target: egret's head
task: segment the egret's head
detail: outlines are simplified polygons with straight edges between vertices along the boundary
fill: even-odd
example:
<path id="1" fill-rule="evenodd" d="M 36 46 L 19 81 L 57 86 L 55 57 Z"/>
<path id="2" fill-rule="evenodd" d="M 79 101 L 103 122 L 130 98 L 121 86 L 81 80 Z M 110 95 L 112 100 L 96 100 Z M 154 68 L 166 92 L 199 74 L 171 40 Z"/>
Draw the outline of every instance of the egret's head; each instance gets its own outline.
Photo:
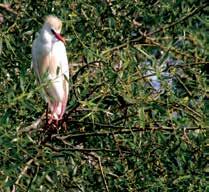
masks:
<path id="1" fill-rule="evenodd" d="M 61 20 L 54 16 L 50 15 L 46 17 L 45 22 L 42 29 L 46 30 L 49 34 L 50 35 L 53 37 L 57 37 L 55 38 L 63 42 L 65 41 L 63 37 L 60 34 L 62 28 L 62 24 Z"/>

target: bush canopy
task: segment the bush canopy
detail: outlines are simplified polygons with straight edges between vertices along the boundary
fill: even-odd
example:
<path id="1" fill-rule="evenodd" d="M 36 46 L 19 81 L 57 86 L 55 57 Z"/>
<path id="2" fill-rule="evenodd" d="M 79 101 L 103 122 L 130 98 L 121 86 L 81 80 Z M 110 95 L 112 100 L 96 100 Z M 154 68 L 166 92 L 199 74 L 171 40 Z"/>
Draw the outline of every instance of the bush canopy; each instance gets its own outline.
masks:
<path id="1" fill-rule="evenodd" d="M 88 0 L 24 1 L 12 0 L 0 2 L 0 140 L 0 192 L 14 191 L 86 192 L 135 191 L 209 191 L 209 87 L 209 1 L 185 0 L 177 0 L 170 1 L 164 0 Z M 40 94 L 41 86 L 36 83 L 34 73 L 31 69 L 31 51 L 32 43 L 41 27 L 46 15 L 55 15 L 63 21 L 62 33 L 67 41 L 66 45 L 70 71 L 70 93 L 67 110 L 63 119 L 56 129 L 47 129 L 42 117 L 46 109 L 46 104 Z"/>

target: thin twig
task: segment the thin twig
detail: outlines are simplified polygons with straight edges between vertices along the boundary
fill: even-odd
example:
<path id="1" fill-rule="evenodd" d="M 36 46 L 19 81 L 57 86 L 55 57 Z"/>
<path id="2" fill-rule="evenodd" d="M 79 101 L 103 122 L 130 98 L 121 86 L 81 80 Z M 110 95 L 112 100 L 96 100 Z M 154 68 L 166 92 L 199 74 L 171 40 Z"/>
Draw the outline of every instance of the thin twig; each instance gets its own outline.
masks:
<path id="1" fill-rule="evenodd" d="M 171 65 L 174 67 L 188 67 L 195 66 L 204 65 L 208 64 L 209 66 L 209 61 L 205 61 L 203 62 L 188 63 L 184 64 Z"/>
<path id="2" fill-rule="evenodd" d="M 98 156 L 99 165 L 101 172 L 104 184 L 107 192 L 109 192 L 109 187 L 108 189 L 107 181 L 106 181 L 103 169 L 101 162 L 101 158 Z"/>
<path id="3" fill-rule="evenodd" d="M 107 192 L 109 192 L 108 184 L 107 183 L 103 169 L 103 166 L 102 165 L 100 156 L 96 155 L 98 154 L 92 153 L 87 154 L 90 155 L 97 159 L 99 164 L 99 166 L 101 173 L 103 181 L 106 191 Z"/>
<path id="4" fill-rule="evenodd" d="M 113 150 L 104 148 L 77 148 L 79 147 L 75 148 L 63 148 L 55 146 L 49 143 L 45 143 L 44 146 L 49 148 L 56 152 L 60 152 L 64 151 L 64 152 L 68 151 L 73 152 L 77 151 L 78 152 L 96 152 L 100 151 L 104 152 L 117 153 L 119 152 L 117 150 Z"/>
<path id="5" fill-rule="evenodd" d="M 178 75 L 177 74 L 176 78 L 186 91 L 191 98 L 192 94 L 184 83 Z"/>
<path id="6" fill-rule="evenodd" d="M 23 168 L 15 183 L 13 186 L 12 192 L 16 192 L 16 185 L 19 185 L 19 183 L 21 179 L 26 173 L 29 167 L 34 161 L 33 157 L 32 159 L 31 159 L 27 162 L 26 163 L 25 167 Z"/>
<path id="7" fill-rule="evenodd" d="M 164 70 L 167 71 L 168 71 L 173 68 L 185 68 L 190 67 L 203 65 L 207 65 L 208 64 L 209 66 L 209 61 L 202 61 L 200 62 L 190 63 L 186 63 L 178 64 L 168 65 L 166 69 Z"/>

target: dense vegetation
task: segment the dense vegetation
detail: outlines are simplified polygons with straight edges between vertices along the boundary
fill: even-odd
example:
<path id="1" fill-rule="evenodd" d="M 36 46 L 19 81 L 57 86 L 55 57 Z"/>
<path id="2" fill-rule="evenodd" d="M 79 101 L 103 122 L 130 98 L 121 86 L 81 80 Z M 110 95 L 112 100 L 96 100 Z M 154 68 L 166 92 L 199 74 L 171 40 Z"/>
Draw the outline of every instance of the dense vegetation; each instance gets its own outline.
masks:
<path id="1" fill-rule="evenodd" d="M 27 1 L 11 0 L 9 4 L 4 2 L 0 3 L 0 142 L 0 191 L 61 191 L 122 191 L 209 191 L 209 91 L 208 87 L 209 83 L 209 1 L 185 0 L 177 0 L 170 1 L 164 0 L 122 0 L 103 0 Z M 63 33 L 67 40 L 66 45 L 71 73 L 69 102 L 65 116 L 58 129 L 46 128 L 44 119 L 34 130 L 34 122 L 42 116 L 46 109 L 46 105 L 40 95 L 41 86 L 36 84 L 34 74 L 30 67 L 31 63 L 31 50 L 32 42 L 40 28 L 45 16 L 51 14 L 58 16 L 63 22 Z"/>

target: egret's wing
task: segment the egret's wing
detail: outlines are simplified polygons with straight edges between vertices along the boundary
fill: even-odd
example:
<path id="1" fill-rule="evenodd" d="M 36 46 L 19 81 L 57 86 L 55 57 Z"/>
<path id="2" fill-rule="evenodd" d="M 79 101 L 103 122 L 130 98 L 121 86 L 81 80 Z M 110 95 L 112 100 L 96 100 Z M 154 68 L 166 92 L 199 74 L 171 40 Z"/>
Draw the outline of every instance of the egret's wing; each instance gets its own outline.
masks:
<path id="1" fill-rule="evenodd" d="M 42 41 L 38 38 L 34 40 L 32 47 L 32 67 L 34 70 L 38 80 L 39 80 L 40 83 L 43 82 L 42 80 L 45 74 L 45 77 L 48 70 L 50 62 L 50 54 L 49 50 L 45 50 L 43 47 L 43 45 Z"/>
<path id="2" fill-rule="evenodd" d="M 56 92 L 53 91 L 53 86 L 50 85 L 52 84 L 51 82 L 54 78 L 55 80 L 55 75 L 49 73 L 56 70 L 54 69 L 57 68 L 56 62 L 52 63 L 53 62 L 50 51 L 47 51 L 43 46 L 43 42 L 38 38 L 34 40 L 32 47 L 32 67 L 34 71 L 38 81 L 40 85 L 44 86 L 43 92 L 44 92 L 43 96 L 46 101 L 46 102 L 50 103 L 51 98 L 56 98 Z"/>
<path id="3" fill-rule="evenodd" d="M 68 62 L 65 47 L 63 43 L 59 41 L 54 44 L 53 47 L 51 55 L 51 63 L 49 69 L 49 77 L 52 82 L 51 86 L 53 87 L 53 92 L 56 92 L 56 96 L 61 100 L 66 96 L 66 93 L 68 93 L 68 82 L 65 78 L 69 79 L 69 73 Z"/>
<path id="4" fill-rule="evenodd" d="M 69 69 L 66 51 L 65 47 L 63 43 L 59 41 L 60 42 L 55 43 L 53 47 L 52 52 L 53 61 L 54 61 L 57 63 L 53 65 L 55 66 L 56 65 L 57 67 L 53 73 L 56 77 L 53 84 L 52 83 L 53 91 L 57 93 L 56 94 L 57 98 L 59 98 L 59 102 L 58 106 L 57 111 L 61 117 L 64 113 L 67 103 L 69 88 Z M 56 72 L 56 76 L 55 74 Z"/>

